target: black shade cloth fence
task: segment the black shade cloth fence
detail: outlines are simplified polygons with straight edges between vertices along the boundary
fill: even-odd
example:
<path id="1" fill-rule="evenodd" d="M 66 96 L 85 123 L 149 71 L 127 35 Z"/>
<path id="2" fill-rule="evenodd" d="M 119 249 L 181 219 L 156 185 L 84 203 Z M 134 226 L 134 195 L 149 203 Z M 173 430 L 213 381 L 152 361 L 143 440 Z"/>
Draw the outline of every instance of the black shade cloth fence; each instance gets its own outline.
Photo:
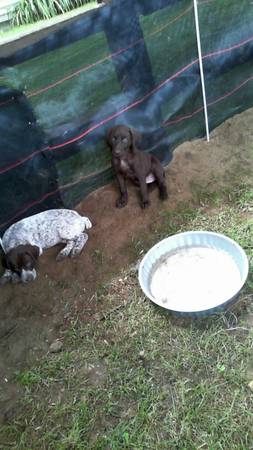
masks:
<path id="1" fill-rule="evenodd" d="M 143 137 L 143 150 L 155 153 L 165 166 L 170 162 L 174 148 L 184 141 L 204 136 L 205 128 L 192 0 L 113 0 L 110 4 L 97 9 L 54 32 L 48 31 L 47 36 L 35 43 L 0 57 L 0 234 L 12 223 L 24 217 L 52 207 L 73 207 L 91 191 L 112 180 L 113 175 L 110 165 L 110 155 L 104 140 L 106 129 L 114 124 L 123 123 L 138 129 Z M 253 106 L 253 8 L 250 0 L 199 0 L 198 5 L 210 130 L 214 128 L 227 118 Z"/>

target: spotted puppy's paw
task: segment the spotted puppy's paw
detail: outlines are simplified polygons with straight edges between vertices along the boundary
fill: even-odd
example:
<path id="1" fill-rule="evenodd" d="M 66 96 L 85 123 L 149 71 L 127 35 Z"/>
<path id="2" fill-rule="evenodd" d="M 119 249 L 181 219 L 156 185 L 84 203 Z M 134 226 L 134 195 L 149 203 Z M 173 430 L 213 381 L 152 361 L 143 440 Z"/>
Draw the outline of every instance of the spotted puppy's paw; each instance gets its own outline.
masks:
<path id="1" fill-rule="evenodd" d="M 22 279 L 21 278 L 18 274 L 14 273 L 12 274 L 12 278 L 11 280 L 12 284 L 16 284 L 21 283 Z"/>
<path id="2" fill-rule="evenodd" d="M 0 279 L 0 286 L 2 286 L 6 284 L 11 281 L 12 277 L 7 276 L 3 275 Z"/>
<path id="3" fill-rule="evenodd" d="M 73 258 L 77 256 L 82 252 L 83 248 L 85 245 L 88 239 L 88 235 L 86 233 L 82 233 L 76 240 L 74 245 L 72 249 L 70 254 L 71 258 Z"/>
<path id="4" fill-rule="evenodd" d="M 17 278 L 19 278 L 19 279 L 18 283 L 20 280 L 20 277 L 16 274 L 11 271 L 12 270 L 6 269 L 3 275 L 1 276 L 0 281 L 0 285 L 4 285 L 10 282 L 16 282 L 12 280 L 15 280 Z"/>

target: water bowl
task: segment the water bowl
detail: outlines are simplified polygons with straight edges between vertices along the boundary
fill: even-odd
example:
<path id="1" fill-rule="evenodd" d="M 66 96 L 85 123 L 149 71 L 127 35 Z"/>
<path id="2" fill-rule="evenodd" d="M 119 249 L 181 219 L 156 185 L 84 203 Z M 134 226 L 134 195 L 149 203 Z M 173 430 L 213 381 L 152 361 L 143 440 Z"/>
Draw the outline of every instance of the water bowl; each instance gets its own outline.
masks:
<path id="1" fill-rule="evenodd" d="M 151 248 L 144 257 L 139 268 L 139 281 L 144 294 L 153 302 L 177 315 L 196 317 L 204 317 L 225 310 L 237 301 L 240 292 L 247 279 L 249 267 L 248 259 L 243 249 L 233 240 L 221 234 L 205 231 L 191 231 L 177 234 L 164 239 Z"/>

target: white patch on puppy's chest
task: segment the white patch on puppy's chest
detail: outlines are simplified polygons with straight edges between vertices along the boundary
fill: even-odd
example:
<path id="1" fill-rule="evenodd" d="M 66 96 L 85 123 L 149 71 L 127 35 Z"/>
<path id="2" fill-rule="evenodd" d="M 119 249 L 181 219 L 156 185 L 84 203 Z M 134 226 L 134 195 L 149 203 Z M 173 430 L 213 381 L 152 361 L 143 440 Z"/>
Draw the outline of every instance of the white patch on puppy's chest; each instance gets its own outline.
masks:
<path id="1" fill-rule="evenodd" d="M 123 172 L 126 172 L 131 173 L 132 171 L 130 166 L 127 160 L 121 159 L 120 162 L 120 167 Z M 146 184 L 149 184 L 155 181 L 155 177 L 151 171 L 146 177 Z"/>
<path id="2" fill-rule="evenodd" d="M 147 184 L 151 183 L 155 181 L 155 178 L 152 172 L 147 176 L 146 177 L 146 182 Z"/>
<path id="3" fill-rule="evenodd" d="M 127 161 L 123 159 L 120 161 L 120 166 L 122 170 L 129 170 L 130 167 Z"/>

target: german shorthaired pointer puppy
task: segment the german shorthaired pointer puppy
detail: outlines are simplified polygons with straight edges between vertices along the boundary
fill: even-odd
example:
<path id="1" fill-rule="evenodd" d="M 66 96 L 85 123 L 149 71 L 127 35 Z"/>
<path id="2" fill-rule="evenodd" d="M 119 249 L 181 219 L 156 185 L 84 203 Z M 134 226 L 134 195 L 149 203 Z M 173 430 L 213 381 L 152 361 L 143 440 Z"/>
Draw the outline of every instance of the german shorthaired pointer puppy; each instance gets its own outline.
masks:
<path id="1" fill-rule="evenodd" d="M 141 195 L 141 204 L 142 208 L 146 208 L 149 204 L 148 193 L 148 184 L 150 183 L 157 182 L 161 199 L 163 200 L 168 197 L 167 189 L 165 181 L 165 172 L 159 160 L 154 156 L 152 154 L 141 151 L 137 147 L 140 137 L 135 130 L 123 125 L 117 125 L 108 130 L 107 141 L 112 153 L 112 165 L 116 173 L 116 176 L 120 192 L 120 196 L 116 202 L 116 207 L 121 208 L 127 204 L 128 198 L 126 183 L 127 178 L 140 187 Z"/>
<path id="2" fill-rule="evenodd" d="M 6 230 L 0 243 L 1 243 L 4 252 L 3 261 L 2 261 L 5 271 L 0 280 L 0 284 L 4 284 L 9 281 L 16 282 L 25 282 L 34 280 L 36 277 L 36 272 L 35 267 L 38 257 L 42 254 L 44 249 L 47 249 L 61 243 L 67 244 L 58 254 L 56 260 L 59 261 L 69 256 L 74 257 L 80 254 L 89 236 L 83 231 L 92 227 L 90 220 L 86 217 L 80 216 L 76 211 L 65 209 L 51 209 L 21 220 L 11 226 Z"/>

